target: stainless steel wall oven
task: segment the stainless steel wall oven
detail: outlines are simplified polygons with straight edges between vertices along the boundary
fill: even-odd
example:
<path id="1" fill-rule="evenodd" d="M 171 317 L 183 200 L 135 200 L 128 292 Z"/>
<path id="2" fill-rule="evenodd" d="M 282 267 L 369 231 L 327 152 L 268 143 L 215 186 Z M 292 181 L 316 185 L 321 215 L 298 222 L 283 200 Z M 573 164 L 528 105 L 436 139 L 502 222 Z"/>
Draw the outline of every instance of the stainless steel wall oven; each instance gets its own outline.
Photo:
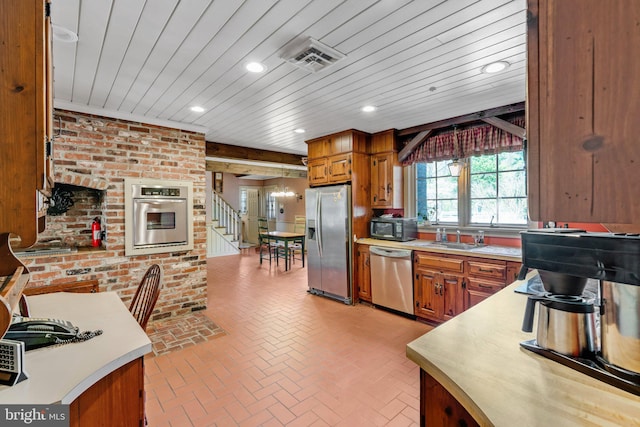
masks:
<path id="1" fill-rule="evenodd" d="M 126 255 L 147 254 L 189 249 L 193 249 L 192 205 L 192 186 L 190 182 L 175 181 L 127 180 L 125 182 L 125 237 L 126 241 L 125 250 Z"/>

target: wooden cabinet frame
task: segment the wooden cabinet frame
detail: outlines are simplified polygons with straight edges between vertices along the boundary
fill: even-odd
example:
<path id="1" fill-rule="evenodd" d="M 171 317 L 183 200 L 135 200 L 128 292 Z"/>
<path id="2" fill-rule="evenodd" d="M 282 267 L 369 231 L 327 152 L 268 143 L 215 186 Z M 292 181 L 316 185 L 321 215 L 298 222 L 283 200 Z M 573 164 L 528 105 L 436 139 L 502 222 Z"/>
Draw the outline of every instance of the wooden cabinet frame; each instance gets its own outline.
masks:
<path id="1" fill-rule="evenodd" d="M 10 232 L 21 236 L 20 247 L 27 247 L 36 243 L 38 231 L 44 228 L 44 223 L 38 224 L 38 204 L 37 191 L 47 192 L 51 185 L 51 166 L 48 162 L 46 146 L 52 137 L 51 54 L 49 4 L 47 0 L 35 1 L 8 0 L 0 2 L 0 15 L 7 17 L 0 28 L 0 43 L 3 47 L 1 82 L 2 100 L 0 107 L 0 127 L 4 130 L 0 148 L 0 232 Z"/>
<path id="2" fill-rule="evenodd" d="M 640 56 L 636 54 L 640 45 L 640 3 L 634 0 L 607 2 L 596 0 L 568 0 L 562 1 L 528 0 L 527 39 L 527 160 L 529 215 L 531 220 L 595 223 L 618 223 L 637 224 L 640 212 L 636 186 L 640 153 L 637 136 L 640 132 L 640 104 L 636 101 L 640 96 L 640 86 L 632 83 L 640 73 Z"/>
<path id="3" fill-rule="evenodd" d="M 446 321 L 484 300 L 514 281 L 520 269 L 521 263 L 487 258 L 478 258 L 461 255 L 453 255 L 418 251 L 414 251 L 414 308 L 416 316 L 437 323 Z"/>
<path id="4" fill-rule="evenodd" d="M 398 161 L 398 154 L 396 148 L 395 129 L 384 131 L 371 135 L 371 187 L 372 191 L 371 204 L 372 208 L 377 209 L 399 209 L 403 208 L 403 178 L 402 167 Z"/>
<path id="5" fill-rule="evenodd" d="M 414 315 L 436 322 L 443 322 L 461 313 L 464 308 L 462 291 L 465 285 L 464 268 L 464 262 L 462 257 L 414 251 Z"/>
<path id="6" fill-rule="evenodd" d="M 356 287 L 359 299 L 369 302 L 372 302 L 371 286 L 370 261 L 370 253 L 368 245 L 358 244 L 356 247 L 356 258 L 357 269 L 355 277 L 356 277 Z"/>

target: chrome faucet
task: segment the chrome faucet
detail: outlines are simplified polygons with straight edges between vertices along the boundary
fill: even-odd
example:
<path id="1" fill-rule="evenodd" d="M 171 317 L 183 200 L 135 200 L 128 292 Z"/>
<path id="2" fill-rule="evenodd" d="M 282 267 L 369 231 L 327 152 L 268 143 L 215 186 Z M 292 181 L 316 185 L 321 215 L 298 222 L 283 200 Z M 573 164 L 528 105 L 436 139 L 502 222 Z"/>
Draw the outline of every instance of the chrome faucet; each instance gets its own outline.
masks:
<path id="1" fill-rule="evenodd" d="M 460 230 L 456 230 L 456 242 L 459 243 L 460 243 L 460 240 L 461 234 Z"/>

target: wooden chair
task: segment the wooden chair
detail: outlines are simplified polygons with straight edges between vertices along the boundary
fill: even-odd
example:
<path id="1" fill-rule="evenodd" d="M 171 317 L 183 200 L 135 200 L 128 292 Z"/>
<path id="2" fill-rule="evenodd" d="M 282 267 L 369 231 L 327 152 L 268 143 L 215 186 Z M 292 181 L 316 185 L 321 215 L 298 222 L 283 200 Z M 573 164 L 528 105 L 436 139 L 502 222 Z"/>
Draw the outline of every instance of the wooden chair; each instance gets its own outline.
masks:
<path id="1" fill-rule="evenodd" d="M 136 319 L 142 328 L 146 330 L 146 326 L 159 296 L 162 285 L 162 270 L 159 265 L 153 264 L 146 272 L 141 281 L 132 300 L 129 310 Z"/>
<path id="2" fill-rule="evenodd" d="M 271 265 L 272 258 L 277 255 L 278 252 L 277 243 L 265 235 L 269 232 L 268 221 L 266 218 L 258 218 L 258 237 L 260 249 L 260 264 L 262 264 L 263 259 L 268 259 Z M 276 264 L 277 262 L 277 256 L 276 258 Z"/>
<path id="3" fill-rule="evenodd" d="M 289 252 L 292 265 L 296 259 L 302 259 L 302 241 L 296 241 L 289 245 Z M 305 233 L 306 223 L 306 217 L 296 215 L 294 222 L 294 233 Z M 298 257 L 296 258 L 296 254 Z"/>

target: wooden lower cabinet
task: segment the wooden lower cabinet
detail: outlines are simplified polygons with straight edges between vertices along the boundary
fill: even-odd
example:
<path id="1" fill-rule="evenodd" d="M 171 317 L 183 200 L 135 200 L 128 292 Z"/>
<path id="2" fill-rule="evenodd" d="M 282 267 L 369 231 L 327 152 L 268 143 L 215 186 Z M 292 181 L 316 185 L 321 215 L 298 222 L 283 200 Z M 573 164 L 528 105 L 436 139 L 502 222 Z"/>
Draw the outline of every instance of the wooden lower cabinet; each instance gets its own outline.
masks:
<path id="1" fill-rule="evenodd" d="M 463 306 L 461 296 L 462 288 L 464 280 L 463 276 L 421 269 L 415 273 L 415 284 L 416 306 L 414 311 L 417 316 L 429 319 L 435 321 L 442 321 L 447 320 L 462 312 Z"/>
<path id="2" fill-rule="evenodd" d="M 502 289 L 506 284 L 507 270 L 506 261 L 468 258 L 466 262 L 466 266 L 467 280 L 464 298 L 464 302 L 465 310 L 480 302 Z"/>
<path id="3" fill-rule="evenodd" d="M 421 368 L 420 373 L 420 425 L 430 427 L 465 427 L 480 426 L 466 410 L 445 388 Z"/>
<path id="4" fill-rule="evenodd" d="M 465 281 L 464 276 L 464 262 L 462 258 L 450 256 L 440 256 L 428 253 L 416 252 L 414 254 L 414 299 L 415 305 L 414 312 L 416 316 L 435 322 L 445 321 L 455 316 L 463 311 L 464 307 L 462 294 Z"/>
<path id="5" fill-rule="evenodd" d="M 489 297 L 516 280 L 521 264 L 518 262 L 425 252 L 414 251 L 414 292 L 415 316 L 436 323 L 441 323 L 459 314 Z"/>
<path id="6" fill-rule="evenodd" d="M 359 299 L 369 302 L 372 302 L 371 286 L 370 263 L 370 254 L 368 245 L 358 244 L 356 250 L 357 262 L 356 284 Z"/>
<path id="7" fill-rule="evenodd" d="M 499 282 L 475 278 L 469 278 L 467 279 L 465 292 L 464 305 L 465 310 L 477 304 L 497 292 L 505 286 L 505 282 Z"/>
<path id="8" fill-rule="evenodd" d="M 523 264 L 519 262 L 509 261 L 507 263 L 507 268 L 506 275 L 507 273 L 506 283 L 509 284 L 517 280 L 522 265 Z"/>
<path id="9" fill-rule="evenodd" d="M 114 426 L 131 427 L 144 426 L 144 365 L 143 356 L 128 363 L 101 379 L 85 391 L 75 400 L 70 404 L 70 427 L 110 427 Z"/>

